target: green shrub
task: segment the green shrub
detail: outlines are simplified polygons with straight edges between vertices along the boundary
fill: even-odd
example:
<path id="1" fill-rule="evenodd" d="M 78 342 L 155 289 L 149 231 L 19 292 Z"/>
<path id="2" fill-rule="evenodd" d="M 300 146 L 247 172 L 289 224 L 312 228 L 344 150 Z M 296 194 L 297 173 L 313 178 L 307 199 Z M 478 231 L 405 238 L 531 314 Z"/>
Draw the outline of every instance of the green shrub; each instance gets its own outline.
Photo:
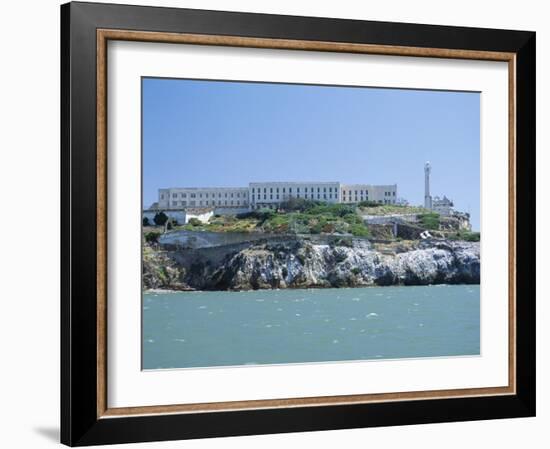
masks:
<path id="1" fill-rule="evenodd" d="M 370 233 L 367 227 L 363 224 L 354 224 L 350 226 L 350 232 L 351 232 L 353 236 L 360 237 L 367 237 L 371 234 Z"/>
<path id="2" fill-rule="evenodd" d="M 280 209 L 289 212 L 303 212 L 319 205 L 323 203 L 316 201 L 300 198 L 292 197 L 287 200 L 282 202 L 280 205 Z"/>
<path id="3" fill-rule="evenodd" d="M 359 208 L 360 207 L 378 207 L 382 204 L 375 201 L 362 201 L 358 203 Z"/>
<path id="4" fill-rule="evenodd" d="M 462 240 L 472 242 L 479 242 L 480 240 L 480 233 L 478 232 L 464 231 L 459 231 L 447 237 L 451 240 Z"/>
<path id="5" fill-rule="evenodd" d="M 344 214 L 343 218 L 345 222 L 351 225 L 361 225 L 363 224 L 363 220 L 361 217 L 354 213 L 349 213 L 345 215 Z"/>
<path id="6" fill-rule="evenodd" d="M 351 273 L 355 275 L 359 275 L 361 272 L 360 268 L 356 267 L 354 267 L 353 269 L 352 267 Z"/>
<path id="7" fill-rule="evenodd" d="M 418 214 L 417 217 L 419 220 L 422 227 L 429 230 L 438 230 L 440 226 L 440 218 L 439 214 L 435 213 L 427 213 L 425 214 Z"/>
<path id="8" fill-rule="evenodd" d="M 480 240 L 480 233 L 478 232 L 467 232 L 464 238 L 466 241 L 475 242 L 479 242 Z"/>
<path id="9" fill-rule="evenodd" d="M 153 219 L 154 223 L 159 226 L 164 226 L 168 220 L 168 216 L 162 211 L 157 213 L 156 213 Z"/>
<path id="10" fill-rule="evenodd" d="M 160 232 L 154 231 L 150 231 L 152 232 L 147 232 L 145 235 L 145 241 L 149 243 L 158 243 L 160 235 L 161 235 Z"/>
<path id="11" fill-rule="evenodd" d="M 305 210 L 306 214 L 315 215 L 323 215 L 321 214 L 331 215 L 337 217 L 343 217 L 347 215 L 355 213 L 355 207 L 351 205 L 343 204 L 317 204 Z"/>
<path id="12" fill-rule="evenodd" d="M 188 224 L 190 224 L 192 226 L 198 226 L 202 225 L 202 223 L 198 218 L 194 217 L 193 217 L 188 220 Z"/>
<path id="13" fill-rule="evenodd" d="M 147 217 L 143 217 L 142 224 L 144 226 L 149 226 L 150 222 L 149 223 L 149 218 Z"/>

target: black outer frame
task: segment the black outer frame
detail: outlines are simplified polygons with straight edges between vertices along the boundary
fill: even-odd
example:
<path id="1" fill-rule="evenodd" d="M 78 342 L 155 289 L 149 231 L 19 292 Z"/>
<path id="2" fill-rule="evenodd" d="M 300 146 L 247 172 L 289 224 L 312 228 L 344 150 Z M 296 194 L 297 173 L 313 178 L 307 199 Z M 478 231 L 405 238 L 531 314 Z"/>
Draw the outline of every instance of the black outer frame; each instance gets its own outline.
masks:
<path id="1" fill-rule="evenodd" d="M 73 2 L 61 6 L 61 443 L 73 446 L 290 432 L 535 416 L 535 53 L 535 33 L 531 32 L 259 14 Z M 96 243 L 96 32 L 100 28 L 223 35 L 455 49 L 516 52 L 516 160 L 517 202 L 516 284 L 517 348 L 516 365 L 517 395 L 421 400 L 379 403 L 215 412 L 108 418 L 97 419 Z"/>

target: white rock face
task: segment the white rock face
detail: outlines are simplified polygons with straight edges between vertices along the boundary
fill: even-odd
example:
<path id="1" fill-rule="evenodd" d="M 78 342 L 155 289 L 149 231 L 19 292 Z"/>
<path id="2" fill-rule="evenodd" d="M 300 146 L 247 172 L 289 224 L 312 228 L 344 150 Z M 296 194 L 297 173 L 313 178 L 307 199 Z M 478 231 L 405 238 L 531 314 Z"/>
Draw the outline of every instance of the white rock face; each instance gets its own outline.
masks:
<path id="1" fill-rule="evenodd" d="M 252 289 L 267 288 L 335 287 L 377 285 L 423 285 L 448 283 L 452 284 L 461 283 L 478 284 L 480 279 L 480 261 L 479 242 L 421 242 L 417 249 L 389 255 L 373 250 L 368 242 L 354 242 L 353 246 L 334 246 L 315 244 L 305 241 L 295 241 L 270 245 L 254 246 L 238 252 L 213 271 L 206 288 Z"/>
<path id="2" fill-rule="evenodd" d="M 480 283 L 480 242 L 465 242 L 438 240 L 416 242 L 407 246 L 394 243 L 384 250 L 376 250 L 369 241 L 359 239 L 327 243 L 294 237 L 284 241 L 251 242 L 245 249 L 234 249 L 215 257 L 205 249 L 189 257 L 187 263 L 179 250 L 160 252 L 144 265 L 143 288 L 234 290 L 323 287 L 347 287 L 379 285 L 476 284 Z"/>

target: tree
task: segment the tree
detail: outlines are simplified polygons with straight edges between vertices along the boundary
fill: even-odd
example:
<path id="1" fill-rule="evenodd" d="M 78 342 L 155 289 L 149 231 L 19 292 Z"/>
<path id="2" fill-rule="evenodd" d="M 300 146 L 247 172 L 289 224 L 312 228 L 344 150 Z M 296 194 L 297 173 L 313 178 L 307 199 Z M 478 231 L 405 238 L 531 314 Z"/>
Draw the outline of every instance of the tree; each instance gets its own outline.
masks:
<path id="1" fill-rule="evenodd" d="M 147 217 L 143 217 L 142 224 L 144 226 L 148 226 L 150 225 L 149 218 Z"/>
<path id="2" fill-rule="evenodd" d="M 193 226 L 198 226 L 202 225 L 202 223 L 198 218 L 194 217 L 193 217 L 189 219 L 188 224 L 189 224 Z"/>
<path id="3" fill-rule="evenodd" d="M 153 219 L 154 223 L 159 226 L 164 226 L 168 220 L 169 217 L 162 211 L 155 214 L 155 215 Z"/>

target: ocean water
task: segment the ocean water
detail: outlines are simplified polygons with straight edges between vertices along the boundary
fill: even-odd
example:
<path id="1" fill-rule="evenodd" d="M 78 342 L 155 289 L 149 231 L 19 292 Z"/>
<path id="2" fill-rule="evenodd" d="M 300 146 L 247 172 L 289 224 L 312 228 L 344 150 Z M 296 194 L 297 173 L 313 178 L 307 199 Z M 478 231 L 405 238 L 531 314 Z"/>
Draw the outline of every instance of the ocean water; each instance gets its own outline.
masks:
<path id="1" fill-rule="evenodd" d="M 436 286 L 380 287 L 332 289 L 266 290 L 240 292 L 147 292 L 143 294 L 142 335 L 142 369 L 159 369 L 264 364 L 278 364 L 359 360 L 476 355 L 480 354 L 480 285 L 441 285 Z"/>

